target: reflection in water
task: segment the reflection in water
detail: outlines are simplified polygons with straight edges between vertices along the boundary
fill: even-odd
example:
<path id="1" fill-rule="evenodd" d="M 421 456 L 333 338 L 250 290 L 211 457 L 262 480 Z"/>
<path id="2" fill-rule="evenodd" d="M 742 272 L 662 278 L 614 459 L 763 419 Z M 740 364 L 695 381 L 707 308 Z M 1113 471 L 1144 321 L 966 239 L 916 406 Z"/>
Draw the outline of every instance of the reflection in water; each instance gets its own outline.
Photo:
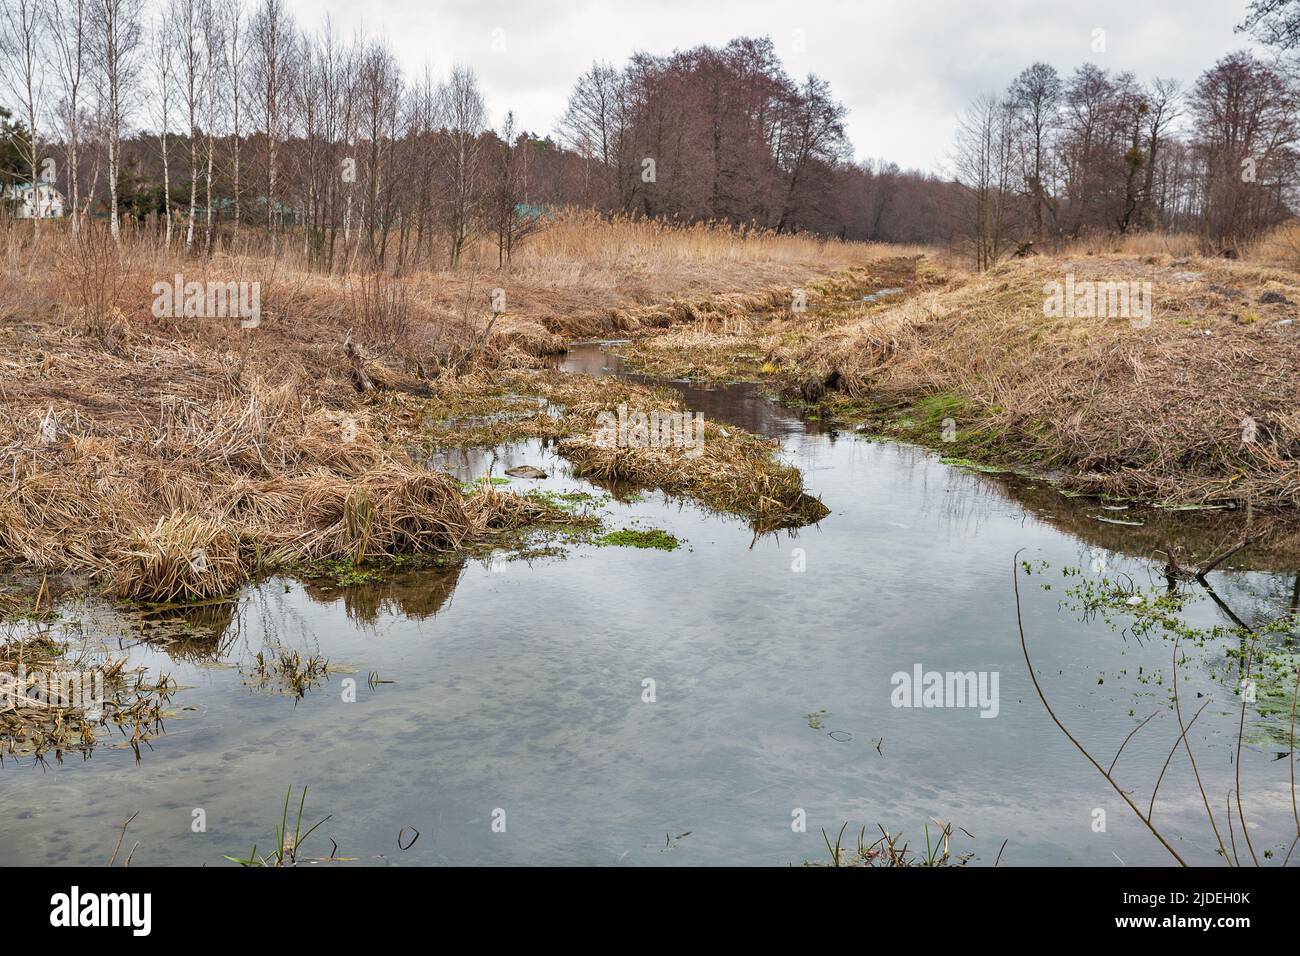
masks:
<path id="1" fill-rule="evenodd" d="M 218 662 L 227 654 L 237 637 L 236 616 L 238 602 L 234 600 L 214 600 L 197 604 L 181 606 L 147 607 L 125 615 L 131 636 L 165 649 L 168 656 L 178 661 L 199 662 Z"/>
<path id="2" fill-rule="evenodd" d="M 702 388 L 677 382 L 693 409 L 774 438 L 833 513 L 814 528 L 756 539 L 744 522 L 652 493 L 602 501 L 611 527 L 661 527 L 687 543 L 675 553 L 579 545 L 559 559 L 474 561 L 343 589 L 277 578 L 210 609 L 125 622 L 95 608 L 96 629 L 117 634 L 133 665 L 172 672 L 182 686 L 166 729 L 141 767 L 117 750 L 41 773 L 7 762 L 0 818 L 0 863 L 103 863 L 123 819 L 136 809 L 137 864 L 217 863 L 261 833 L 290 785 L 308 788 L 342 854 L 407 863 L 784 864 L 822 857 L 820 828 L 882 824 L 915 835 L 932 816 L 975 833 L 976 863 L 991 864 L 1005 838 L 1003 863 L 1164 864 L 1168 857 L 1052 724 L 1033 693 L 1016 634 L 1011 578 L 1013 554 L 1048 566 L 1024 591 L 1024 622 L 1040 681 L 1053 706 L 1088 745 L 1109 758 L 1141 719 L 1157 714 L 1126 746 L 1116 776 L 1147 795 L 1178 735 L 1168 701 L 1172 644 L 1082 619 L 1064 603 L 1068 566 L 1161 589 L 1160 561 L 1151 558 L 1169 540 L 1202 554 L 1241 531 L 1244 514 L 1177 515 L 1133 508 L 1124 527 L 1095 520 L 1097 503 L 1066 499 L 1036 484 L 963 472 L 918 449 L 812 430 L 752 388 Z M 1183 648 L 1191 662 L 1179 676 L 1184 700 L 1211 701 L 1189 735 L 1215 806 L 1236 783 L 1237 658 L 1221 640 Z M 1250 548 L 1210 579 L 1224 605 L 1254 627 L 1296 601 L 1296 562 L 1279 548 Z M 891 703 L 891 675 L 923 669 L 1000 674 L 1000 706 L 995 720 L 968 708 L 901 709 Z M 1275 734 L 1249 738 L 1240 761 L 1247 816 L 1258 843 L 1286 831 L 1291 799 Z M 540 441 L 487 450 L 446 450 L 434 463 L 466 480 L 528 463 L 548 476 L 510 484 L 549 492 L 596 491 Z M 1154 814 L 1192 863 L 1220 864 L 1186 761 L 1171 761 Z M 299 701 L 246 688 L 238 670 L 269 645 L 327 658 L 335 672 Z M 1229 623 L 1224 610 L 1199 590 L 1185 617 L 1202 629 Z M 586 348 L 566 358 L 566 368 L 614 371 L 606 353 Z M 391 845 L 403 825 L 424 834 L 408 851 Z M 208 832 L 189 832 L 192 808 L 206 808 Z M 806 811 L 807 833 L 791 831 L 792 809 Z M 506 811 L 507 833 L 492 833 L 492 812 Z M 1092 828 L 1096 808 L 1109 813 L 1104 833 Z M 692 835 L 666 847 L 664 833 Z"/>
<path id="3" fill-rule="evenodd" d="M 556 360 L 557 368 L 566 372 L 598 376 L 617 376 L 636 383 L 669 387 L 679 392 L 687 408 L 700 412 L 708 419 L 734 425 L 764 437 L 783 439 L 795 434 L 822 434 L 822 424 L 815 420 L 802 421 L 795 413 L 769 400 L 760 384 L 739 383 L 722 386 L 683 381 L 663 380 L 624 371 L 621 357 L 602 348 L 600 343 L 581 343 Z"/>
<path id="4" fill-rule="evenodd" d="M 429 568 L 394 573 L 377 582 L 358 586 L 341 586 L 316 582 L 304 586 L 304 595 L 321 604 L 328 605 L 341 601 L 348 619 L 358 625 L 373 626 L 382 618 L 399 615 L 416 620 L 425 620 L 433 617 L 449 600 L 461 576 L 463 564 L 459 563 L 447 568 Z"/>

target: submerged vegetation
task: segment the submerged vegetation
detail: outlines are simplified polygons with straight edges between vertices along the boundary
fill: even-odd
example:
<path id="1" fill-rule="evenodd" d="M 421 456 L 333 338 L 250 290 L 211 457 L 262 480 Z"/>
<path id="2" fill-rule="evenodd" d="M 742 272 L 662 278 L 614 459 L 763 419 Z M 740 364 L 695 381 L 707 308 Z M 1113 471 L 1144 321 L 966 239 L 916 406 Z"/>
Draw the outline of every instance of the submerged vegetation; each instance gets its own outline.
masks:
<path id="1" fill-rule="evenodd" d="M 296 649 L 278 646 L 268 650 L 258 650 L 251 665 L 244 673 L 244 683 L 251 688 L 279 692 L 300 699 L 311 689 L 326 679 L 331 672 L 329 662 L 320 655 L 305 655 Z"/>
<path id="2" fill-rule="evenodd" d="M 114 656 L 106 650 L 74 645 L 60 627 L 59 614 L 41 601 L 48 598 L 43 584 L 29 607 L 20 600 L 7 600 L 9 620 L 0 617 L 0 763 L 7 756 L 33 757 L 40 762 L 51 753 L 58 762 L 68 751 L 86 756 L 99 744 L 119 742 L 135 750 L 163 731 L 169 701 L 178 688 L 175 679 L 163 674 L 151 678 L 143 667 L 128 668 L 126 656 Z"/>

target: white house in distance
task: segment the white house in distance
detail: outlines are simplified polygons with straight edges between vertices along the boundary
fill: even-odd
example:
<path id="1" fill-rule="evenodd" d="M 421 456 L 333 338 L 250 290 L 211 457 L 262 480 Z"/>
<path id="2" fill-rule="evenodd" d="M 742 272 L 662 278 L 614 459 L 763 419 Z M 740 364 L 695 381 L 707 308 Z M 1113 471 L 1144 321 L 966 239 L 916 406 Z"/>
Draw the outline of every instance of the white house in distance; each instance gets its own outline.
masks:
<path id="1" fill-rule="evenodd" d="M 58 218 L 64 215 L 64 197 L 51 182 L 39 182 L 34 186 L 28 182 L 10 186 L 5 189 L 4 196 L 15 217 L 21 219 L 44 218 Z"/>

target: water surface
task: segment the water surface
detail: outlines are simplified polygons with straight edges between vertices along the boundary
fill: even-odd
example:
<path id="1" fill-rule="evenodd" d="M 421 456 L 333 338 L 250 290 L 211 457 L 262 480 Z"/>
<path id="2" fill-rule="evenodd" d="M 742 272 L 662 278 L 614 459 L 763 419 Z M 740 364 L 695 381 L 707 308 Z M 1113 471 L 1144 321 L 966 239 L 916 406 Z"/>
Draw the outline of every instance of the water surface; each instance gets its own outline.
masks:
<path id="1" fill-rule="evenodd" d="M 826 858 L 821 831 L 881 824 L 923 845 L 932 817 L 958 826 L 954 847 L 1005 864 L 1160 865 L 1171 859 L 1050 721 L 1030 682 L 1016 630 L 1012 556 L 1050 563 L 1051 592 L 1022 579 L 1025 626 L 1041 682 L 1058 715 L 1107 762 L 1140 719 L 1161 711 L 1128 745 L 1116 772 L 1143 806 L 1179 731 L 1167 704 L 1172 645 L 1138 639 L 1062 609 L 1064 565 L 1126 572 L 1144 586 L 1160 578 L 1143 533 L 1156 523 L 1191 540 L 1198 522 L 1131 510 L 1144 529 L 1101 523 L 1097 504 L 947 466 L 932 452 L 828 430 L 768 401 L 756 386 L 712 388 L 676 383 L 692 409 L 773 438 L 832 512 L 815 528 L 758 537 L 745 522 L 651 492 L 629 501 L 602 500 L 610 527 L 662 527 L 686 542 L 675 552 L 577 545 L 564 556 L 521 562 L 503 554 L 448 570 L 412 572 L 381 584 L 338 589 L 278 578 L 242 592 L 236 604 L 205 613 L 197 638 L 169 647 L 97 605 L 64 609 L 83 631 L 104 633 L 136 662 L 177 675 L 176 715 L 138 760 L 128 747 L 100 746 L 89 760 L 6 760 L 0 771 L 0 863 L 104 863 L 123 819 L 139 811 L 127 834 L 138 864 L 221 864 L 223 855 L 268 848 L 287 786 L 308 786 L 307 817 L 331 816 L 303 852 L 338 853 L 367 864 L 785 865 Z M 1190 734 L 1208 790 L 1219 808 L 1235 779 L 1236 680 L 1226 646 L 1195 649 L 1183 698 L 1214 697 Z M 1257 733 L 1242 754 L 1243 789 L 1256 848 L 1284 854 L 1293 830 L 1283 744 Z M 977 708 L 901 708 L 891 705 L 892 674 L 922 669 L 998 674 L 998 716 L 984 719 Z M 467 479 L 531 463 L 551 477 L 512 486 L 600 493 L 538 441 L 494 449 L 445 452 L 432 463 Z M 1155 815 L 1190 863 L 1219 863 L 1196 785 L 1179 755 L 1163 782 Z M 240 668 L 271 643 L 322 654 L 343 668 L 300 700 L 247 687 Z M 1295 571 L 1274 562 L 1269 570 L 1216 572 L 1211 582 L 1234 613 L 1250 621 L 1281 612 L 1293 591 Z M 591 345 L 569 354 L 565 368 L 590 374 L 617 372 L 617 360 Z M 1206 598 L 1188 612 L 1199 623 L 1227 622 L 1225 612 Z M 343 680 L 357 681 L 356 702 L 343 702 Z M 198 807 L 207 816 L 204 833 L 191 827 Z M 802 810 L 807 832 L 791 828 Z"/>

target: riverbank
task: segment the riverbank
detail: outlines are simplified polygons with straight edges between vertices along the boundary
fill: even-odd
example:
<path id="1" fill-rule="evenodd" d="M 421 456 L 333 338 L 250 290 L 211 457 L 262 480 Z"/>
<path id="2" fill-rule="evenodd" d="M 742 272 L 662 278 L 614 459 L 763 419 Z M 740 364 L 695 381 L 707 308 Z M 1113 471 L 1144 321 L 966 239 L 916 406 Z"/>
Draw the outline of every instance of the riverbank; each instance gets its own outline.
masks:
<path id="1" fill-rule="evenodd" d="M 880 247 L 699 227 L 678 230 L 659 223 L 603 223 L 576 215 L 550 225 L 506 271 L 471 264 L 451 274 L 321 276 L 308 270 L 291 251 L 247 247 L 207 261 L 187 260 L 148 237 L 127 235 L 120 248 L 93 225 L 77 237 L 50 231 L 38 242 L 11 228 L 0 296 L 0 562 L 7 570 L 82 574 L 118 598 L 155 602 L 191 601 L 226 594 L 259 575 L 312 562 L 364 562 L 415 553 L 453 554 L 491 546 L 525 529 L 571 525 L 571 512 L 516 485 L 463 484 L 425 465 L 438 447 L 494 443 L 506 435 L 560 438 L 573 466 L 605 481 L 649 484 L 775 528 L 814 522 L 826 509 L 803 492 L 800 474 L 773 459 L 773 445 L 709 422 L 692 445 L 635 432 L 612 445 L 596 440 L 600 414 L 626 405 L 634 415 L 684 414 L 674 400 L 650 389 L 555 376 L 538 357 L 580 333 L 656 325 L 669 316 L 739 313 L 816 282 L 852 285 L 861 264 L 883 254 Z M 186 315 L 156 308 L 155 283 L 174 288 L 176 276 L 205 284 L 256 284 L 257 317 Z M 520 420 L 520 402 L 535 412 Z"/>
<path id="2" fill-rule="evenodd" d="M 659 378 L 758 382 L 816 421 L 936 448 L 951 462 L 1050 478 L 1061 491 L 1175 507 L 1292 509 L 1300 500 L 1296 313 L 1300 278 L 1276 253 L 1244 261 L 1198 259 L 1178 247 L 1159 252 L 1082 251 L 1010 261 L 978 277 L 926 251 L 637 223 L 600 223 L 576 217 L 547 229 L 511 269 L 402 276 L 320 276 L 258 248 L 196 264 L 133 236 L 119 250 L 103 235 L 47 235 L 40 247 L 11 231 L 0 337 L 0 559 L 12 568 L 86 574 L 119 598 L 161 602 L 211 598 L 269 571 L 321 561 L 363 562 L 412 553 L 454 554 L 490 546 L 527 528 L 564 527 L 573 515 L 516 484 L 460 483 L 425 466 L 437 449 L 537 437 L 555 442 L 572 469 L 601 481 L 658 488 L 746 518 L 758 531 L 812 524 L 827 512 L 770 444 L 739 428 L 692 422 L 675 396 L 653 387 L 553 372 L 544 357 L 580 335 L 621 336 L 628 366 Z M 157 316 L 149 280 L 187 273 L 262 284 L 258 321 Z M 1104 290 L 1090 313 L 1076 307 L 1076 290 Z M 1070 290 L 1069 307 L 1051 303 L 1053 287 Z M 604 418 L 624 415 L 612 436 Z"/>
<path id="3" fill-rule="evenodd" d="M 1292 373 L 1300 361 L 1300 273 L 1276 262 L 1207 259 L 1171 254 L 1118 253 L 1013 259 L 980 276 L 952 274 L 925 257 L 880 264 L 872 292 L 799 315 L 773 313 L 727 327 L 702 322 L 636 341 L 621 350 L 631 367 L 655 374 L 720 381 L 753 380 L 822 418 L 874 434 L 926 444 L 957 460 L 1050 476 L 1068 491 L 1150 502 L 1169 507 L 1258 507 L 1291 509 L 1300 503 L 1300 384 Z"/>

